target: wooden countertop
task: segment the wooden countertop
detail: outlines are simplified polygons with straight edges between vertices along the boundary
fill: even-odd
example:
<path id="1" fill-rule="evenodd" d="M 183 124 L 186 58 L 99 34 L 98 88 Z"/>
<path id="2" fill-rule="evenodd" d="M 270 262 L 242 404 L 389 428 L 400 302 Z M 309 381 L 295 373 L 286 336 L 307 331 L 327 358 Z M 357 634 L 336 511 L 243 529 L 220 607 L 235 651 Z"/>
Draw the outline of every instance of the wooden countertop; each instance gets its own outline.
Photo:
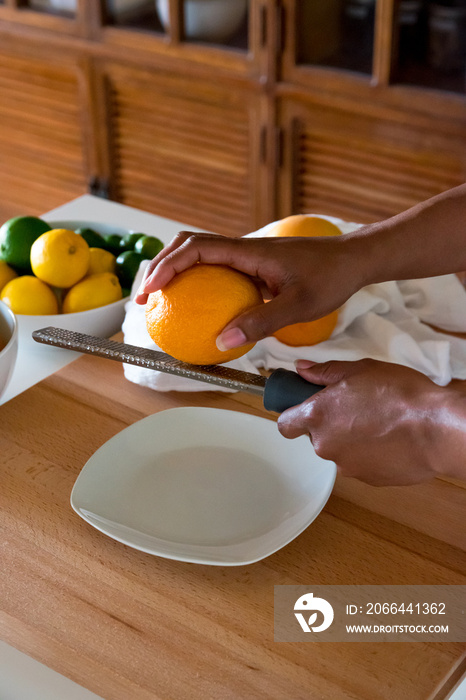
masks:
<path id="1" fill-rule="evenodd" d="M 134 551 L 96 531 L 73 512 L 69 503 L 71 489 L 84 463 L 107 439 L 144 416 L 170 407 L 204 405 L 266 415 L 258 398 L 212 392 L 161 394 L 126 381 L 121 364 L 84 356 L 0 407 L 1 488 L 0 493 L 1 559 L 0 592 L 0 638 L 109 700 L 314 700 L 438 700 L 445 698 L 465 666 L 465 646 L 457 643 L 277 643 L 273 641 L 273 585 L 282 584 L 466 584 L 465 530 L 466 492 L 464 485 L 441 480 L 410 488 L 377 489 L 339 478 L 328 504 L 314 523 L 288 546 L 256 565 L 230 568 L 202 566 L 167 560 Z"/>

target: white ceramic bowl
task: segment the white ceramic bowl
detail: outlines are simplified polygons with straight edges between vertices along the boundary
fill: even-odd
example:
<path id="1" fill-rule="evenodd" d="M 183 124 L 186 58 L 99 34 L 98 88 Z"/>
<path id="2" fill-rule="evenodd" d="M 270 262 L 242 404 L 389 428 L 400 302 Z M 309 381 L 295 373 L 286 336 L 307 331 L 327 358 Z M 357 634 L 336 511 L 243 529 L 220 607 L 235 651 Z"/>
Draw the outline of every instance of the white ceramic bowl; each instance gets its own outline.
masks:
<path id="1" fill-rule="evenodd" d="M 31 337 L 32 331 L 49 326 L 57 327 L 101 337 L 108 337 L 120 331 L 125 314 L 125 305 L 130 297 L 126 297 L 111 304 L 86 311 L 66 314 L 46 315 L 29 315 L 17 314 L 17 320 L 20 346 L 27 344 L 31 350 L 40 347 Z M 81 220 L 62 220 L 58 221 L 45 219 L 51 228 L 64 228 L 72 230 L 88 227 L 103 235 L 110 234 L 115 234 L 122 236 L 133 231 L 113 225 Z"/>
<path id="2" fill-rule="evenodd" d="M 184 28 L 186 38 L 203 41 L 223 42 L 233 35 L 239 28 L 244 19 L 248 4 L 248 0 L 185 0 L 184 7 Z M 168 0 L 156 0 L 156 8 L 163 27 L 168 32 L 170 25 Z"/>
<path id="3" fill-rule="evenodd" d="M 5 303 L 0 301 L 0 339 L 2 348 L 0 351 L 0 398 L 7 386 L 13 371 L 17 355 L 18 341 L 18 325 L 15 315 Z"/>

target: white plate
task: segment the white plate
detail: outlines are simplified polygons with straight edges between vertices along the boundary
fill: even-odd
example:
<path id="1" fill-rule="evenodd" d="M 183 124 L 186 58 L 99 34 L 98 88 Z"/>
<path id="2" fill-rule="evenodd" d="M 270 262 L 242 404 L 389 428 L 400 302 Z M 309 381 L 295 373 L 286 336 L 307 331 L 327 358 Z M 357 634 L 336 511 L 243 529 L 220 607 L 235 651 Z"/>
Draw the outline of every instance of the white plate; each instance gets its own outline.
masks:
<path id="1" fill-rule="evenodd" d="M 294 539 L 315 519 L 325 504 L 332 490 L 336 473 L 335 464 L 317 457 L 307 436 L 290 441 L 282 437 L 273 421 L 239 412 L 218 409 L 185 407 L 163 411 L 136 422 L 105 443 L 86 463 L 72 490 L 71 506 L 84 520 L 113 539 L 147 553 L 181 561 L 228 566 L 249 564 L 267 557 Z"/>

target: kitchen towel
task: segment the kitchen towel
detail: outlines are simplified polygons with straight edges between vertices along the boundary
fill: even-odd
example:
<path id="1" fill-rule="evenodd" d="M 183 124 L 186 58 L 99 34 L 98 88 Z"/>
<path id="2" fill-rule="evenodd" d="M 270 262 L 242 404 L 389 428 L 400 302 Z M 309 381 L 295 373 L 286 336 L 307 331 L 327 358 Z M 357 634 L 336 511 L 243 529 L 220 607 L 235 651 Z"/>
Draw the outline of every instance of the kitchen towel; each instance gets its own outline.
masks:
<path id="1" fill-rule="evenodd" d="M 450 332 L 466 332 L 466 291 L 456 275 L 451 274 L 432 278 L 388 282 L 367 286 L 356 293 L 341 307 L 337 325 L 330 339 L 313 346 L 290 347 L 271 337 L 260 341 L 243 357 L 225 364 L 230 367 L 256 373 L 260 367 L 269 370 L 279 367 L 294 369 L 295 359 L 307 359 L 319 362 L 330 360 L 354 360 L 369 358 L 405 365 L 423 373 L 440 385 L 447 385 L 453 378 L 466 379 L 466 340 L 435 330 L 430 326 L 435 326 Z M 124 373 L 128 380 L 161 391 L 188 391 L 223 390 L 213 385 L 124 364 Z M 144 308 L 131 300 L 127 301 L 125 319 L 122 327 L 125 342 L 147 348 L 158 349 L 146 331 Z M 325 217 L 337 224 L 344 234 L 359 226 L 330 217 Z M 143 263 L 134 282 L 132 297 L 139 286 L 147 263 Z M 256 237 L 264 234 L 270 225 L 250 235 Z"/>

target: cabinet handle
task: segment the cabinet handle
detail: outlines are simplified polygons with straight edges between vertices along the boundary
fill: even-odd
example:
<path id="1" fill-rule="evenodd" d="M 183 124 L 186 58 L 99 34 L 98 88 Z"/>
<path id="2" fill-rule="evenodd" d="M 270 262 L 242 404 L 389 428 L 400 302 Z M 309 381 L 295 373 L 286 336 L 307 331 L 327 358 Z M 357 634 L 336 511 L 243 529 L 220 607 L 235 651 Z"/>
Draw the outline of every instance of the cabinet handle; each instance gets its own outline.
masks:
<path id="1" fill-rule="evenodd" d="M 277 127 L 275 131 L 275 138 L 276 160 L 277 168 L 279 169 L 283 166 L 284 158 L 284 133 L 282 128 Z"/>
<path id="2" fill-rule="evenodd" d="M 107 180 L 96 177 L 98 176 L 94 176 L 89 179 L 88 184 L 88 190 L 91 195 L 97 196 L 104 199 L 110 199 L 109 190 L 109 184 Z"/>
<path id="3" fill-rule="evenodd" d="M 260 132 L 260 142 L 259 146 L 260 152 L 260 162 L 266 165 L 267 159 L 267 130 L 266 126 L 262 126 Z"/>
<path id="4" fill-rule="evenodd" d="M 276 14 L 277 18 L 277 53 L 281 53 L 285 50 L 286 42 L 286 13 L 284 5 L 280 1 L 277 4 L 277 10 Z"/>
<path id="5" fill-rule="evenodd" d="M 266 47 L 267 43 L 267 8 L 265 5 L 261 5 L 260 10 L 260 43 L 262 48 Z"/>

